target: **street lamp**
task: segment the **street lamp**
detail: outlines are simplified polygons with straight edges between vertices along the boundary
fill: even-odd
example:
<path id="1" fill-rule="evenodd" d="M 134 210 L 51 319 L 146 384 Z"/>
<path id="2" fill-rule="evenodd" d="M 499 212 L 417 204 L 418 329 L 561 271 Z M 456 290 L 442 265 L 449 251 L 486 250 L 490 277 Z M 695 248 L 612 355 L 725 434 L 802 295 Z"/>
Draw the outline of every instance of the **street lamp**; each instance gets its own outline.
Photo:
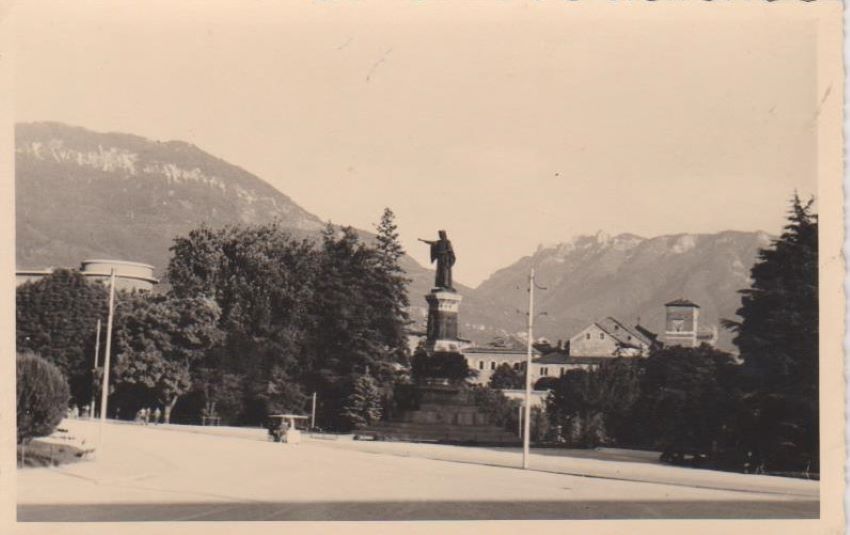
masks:
<path id="1" fill-rule="evenodd" d="M 98 435 L 98 453 L 102 447 L 103 429 L 107 413 L 107 404 L 109 389 L 110 362 L 111 352 L 111 344 L 114 309 L 115 285 L 115 269 L 113 268 L 110 275 L 110 281 L 109 304 L 104 362 L 104 368 L 102 384 L 100 421 Z"/>
<path id="2" fill-rule="evenodd" d="M 528 469 L 529 465 L 530 447 L 530 426 L 531 404 L 531 371 L 533 344 L 533 322 L 535 317 L 533 307 L 534 287 L 545 291 L 546 287 L 537 286 L 535 282 L 535 273 L 534 268 L 530 269 L 528 288 L 529 296 L 527 331 L 526 381 L 525 388 L 525 400 L 523 430 L 523 469 Z M 541 315 L 545 315 L 544 311 Z"/>

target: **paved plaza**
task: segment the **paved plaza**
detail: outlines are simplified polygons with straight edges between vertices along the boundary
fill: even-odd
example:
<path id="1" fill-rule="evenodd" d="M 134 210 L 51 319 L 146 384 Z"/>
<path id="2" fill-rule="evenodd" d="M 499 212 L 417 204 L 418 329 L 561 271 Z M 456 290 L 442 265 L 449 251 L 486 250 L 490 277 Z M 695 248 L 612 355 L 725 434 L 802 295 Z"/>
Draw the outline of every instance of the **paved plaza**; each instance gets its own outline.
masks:
<path id="1" fill-rule="evenodd" d="M 531 472 L 518 469 L 521 459 L 519 451 L 420 444 L 358 442 L 343 438 L 336 440 L 306 438 L 300 445 L 267 442 L 263 429 L 202 428 L 111 423 L 106 426 L 102 452 L 94 459 L 57 468 L 18 469 L 18 521 L 271 520 L 418 520 L 674 518 L 818 518 L 818 482 L 773 477 L 732 474 L 657 465 L 638 459 L 634 462 L 625 454 L 611 453 L 612 460 L 573 457 L 546 450 L 533 454 Z M 63 422 L 70 431 L 96 440 L 96 425 L 86 421 Z"/>

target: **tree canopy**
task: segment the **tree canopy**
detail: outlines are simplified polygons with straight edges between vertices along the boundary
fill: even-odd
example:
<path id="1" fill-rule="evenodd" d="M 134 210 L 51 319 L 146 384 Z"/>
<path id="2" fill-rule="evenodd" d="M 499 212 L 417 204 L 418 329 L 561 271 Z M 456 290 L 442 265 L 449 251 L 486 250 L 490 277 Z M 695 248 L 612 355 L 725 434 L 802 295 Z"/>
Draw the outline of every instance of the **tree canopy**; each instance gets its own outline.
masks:
<path id="1" fill-rule="evenodd" d="M 192 385 L 191 372 L 196 365 L 205 358 L 206 352 L 222 339 L 222 334 L 218 327 L 220 312 L 218 305 L 208 297 L 180 298 L 142 294 L 127 297 L 116 306 L 115 350 L 116 356 L 114 370 L 116 388 L 126 385 L 135 385 L 148 391 L 155 405 L 162 405 L 165 410 L 165 421 L 169 423 L 171 411 L 181 395 L 187 393 Z"/>
<path id="2" fill-rule="evenodd" d="M 524 388 L 525 382 L 524 370 L 521 372 L 515 369 L 508 363 L 503 363 L 494 370 L 490 377 L 488 384 L 489 388 L 502 389 L 517 389 Z"/>
<path id="3" fill-rule="evenodd" d="M 234 389 L 241 391 L 242 406 L 230 417 L 246 423 L 257 423 L 270 411 L 302 412 L 309 393 L 318 392 L 318 418 L 324 427 L 345 427 L 350 423 L 342 416 L 344 405 L 354 391 L 359 377 L 367 375 L 375 379 L 382 392 L 395 376 L 394 364 L 407 361 L 407 280 L 398 262 L 403 253 L 391 210 L 385 210 L 373 246 L 366 242 L 352 229 L 327 226 L 318 243 L 295 239 L 276 225 L 234 226 L 217 229 L 202 227 L 176 239 L 167 278 L 176 297 L 207 296 L 216 302 L 221 310 L 219 325 L 224 338 L 209 351 L 201 373 L 204 396 L 213 391 L 220 395 L 225 388 L 233 393 L 222 397 L 231 411 L 236 411 Z"/>
<path id="4" fill-rule="evenodd" d="M 99 282 L 91 282 L 75 270 L 57 269 L 51 274 L 37 281 L 25 283 L 16 289 L 16 346 L 18 351 L 35 353 L 57 366 L 69 383 L 73 401 L 80 406 L 89 402 L 91 395 L 92 369 L 94 365 L 94 347 L 97 319 L 103 319 L 104 327 L 107 313 L 107 289 Z"/>

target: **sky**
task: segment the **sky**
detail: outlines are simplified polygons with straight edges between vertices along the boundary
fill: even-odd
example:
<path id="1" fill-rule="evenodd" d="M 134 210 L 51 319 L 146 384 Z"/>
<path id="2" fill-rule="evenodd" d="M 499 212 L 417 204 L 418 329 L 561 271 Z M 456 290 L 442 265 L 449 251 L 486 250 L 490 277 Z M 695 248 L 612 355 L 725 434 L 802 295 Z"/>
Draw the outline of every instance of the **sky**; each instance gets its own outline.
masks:
<path id="1" fill-rule="evenodd" d="M 127 132 L 158 140 L 181 139 L 260 176 L 322 219 L 371 230 L 387 205 L 396 213 L 403 246 L 425 266 L 428 250 L 417 238 L 435 239 L 438 229 L 446 229 L 457 253 L 455 280 L 473 286 L 544 244 L 555 244 L 583 234 L 628 232 L 643 236 L 737 230 L 780 232 L 792 192 L 808 195 L 817 192 L 817 136 L 816 31 L 804 18 L 783 18 L 762 7 L 759 12 L 676 5 L 639 12 L 590 10 L 568 1 L 447 3 L 421 1 L 209 2 L 26 2 L 13 7 L 15 38 L 15 115 L 17 121 L 58 121 L 99 131 Z"/>

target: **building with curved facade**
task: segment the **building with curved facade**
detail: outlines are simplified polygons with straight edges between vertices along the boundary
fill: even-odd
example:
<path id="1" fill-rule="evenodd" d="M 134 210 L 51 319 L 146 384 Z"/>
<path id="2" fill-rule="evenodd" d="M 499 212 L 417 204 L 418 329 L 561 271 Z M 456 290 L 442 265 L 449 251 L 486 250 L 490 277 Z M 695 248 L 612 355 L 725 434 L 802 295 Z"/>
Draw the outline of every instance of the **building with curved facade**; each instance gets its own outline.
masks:
<path id="1" fill-rule="evenodd" d="M 109 259 L 87 259 L 82 262 L 78 271 L 84 276 L 91 280 L 108 284 L 111 275 L 114 269 L 117 290 L 142 291 L 151 291 L 159 281 L 154 275 L 154 266 L 148 264 L 132 261 Z M 33 282 L 50 275 L 55 268 L 46 269 L 16 270 L 16 286 L 29 282 Z"/>

